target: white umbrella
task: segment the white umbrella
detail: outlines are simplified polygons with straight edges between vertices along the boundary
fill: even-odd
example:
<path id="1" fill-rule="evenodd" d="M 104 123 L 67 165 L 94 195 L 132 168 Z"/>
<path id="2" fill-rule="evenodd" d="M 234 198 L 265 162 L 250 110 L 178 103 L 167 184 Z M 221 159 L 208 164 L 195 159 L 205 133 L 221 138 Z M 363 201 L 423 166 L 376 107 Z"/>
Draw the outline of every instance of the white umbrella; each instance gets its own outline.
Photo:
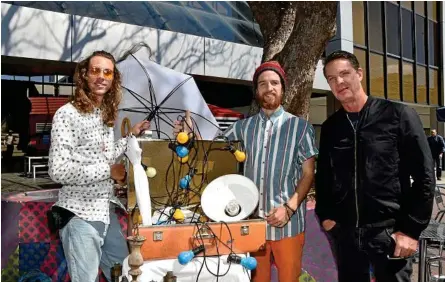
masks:
<path id="1" fill-rule="evenodd" d="M 177 119 L 179 115 L 184 116 L 185 110 L 191 110 L 191 116 L 203 139 L 208 140 L 212 140 L 217 134 L 219 130 L 218 124 L 216 120 L 202 96 L 193 78 L 189 75 L 184 74 L 162 66 L 150 60 L 150 56 L 145 48 L 140 48 L 131 54 L 131 52 L 122 60 L 118 62 L 118 67 L 122 75 L 123 98 L 119 106 L 118 116 L 115 128 L 115 138 L 120 137 L 122 120 L 126 117 L 129 119 L 132 125 L 144 119 L 150 120 L 154 138 L 168 139 L 173 137 L 172 130 L 173 121 Z"/>

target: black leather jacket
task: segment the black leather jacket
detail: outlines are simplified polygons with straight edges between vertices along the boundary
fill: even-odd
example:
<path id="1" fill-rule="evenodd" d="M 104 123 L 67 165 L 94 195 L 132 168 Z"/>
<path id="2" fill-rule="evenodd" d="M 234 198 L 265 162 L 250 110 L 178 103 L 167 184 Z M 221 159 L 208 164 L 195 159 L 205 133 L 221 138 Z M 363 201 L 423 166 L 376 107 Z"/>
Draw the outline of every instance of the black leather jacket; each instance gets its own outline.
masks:
<path id="1" fill-rule="evenodd" d="M 385 100 L 369 97 L 360 113 L 360 117 L 355 131 L 344 109 L 340 109 L 325 121 L 322 126 L 316 177 L 316 212 L 321 222 L 326 219 L 334 220 L 342 226 L 354 227 L 369 226 L 395 226 L 395 230 L 403 232 L 416 240 L 431 218 L 435 181 L 433 160 L 421 122 L 417 113 L 406 105 Z M 411 185 L 410 175 L 414 181 Z"/>

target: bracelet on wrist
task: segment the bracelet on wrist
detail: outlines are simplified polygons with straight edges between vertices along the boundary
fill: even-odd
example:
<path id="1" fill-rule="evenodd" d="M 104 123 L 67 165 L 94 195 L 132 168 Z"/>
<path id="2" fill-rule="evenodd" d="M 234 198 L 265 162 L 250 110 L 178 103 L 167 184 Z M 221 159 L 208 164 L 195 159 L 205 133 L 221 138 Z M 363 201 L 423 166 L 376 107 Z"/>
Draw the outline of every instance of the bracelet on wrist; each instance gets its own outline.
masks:
<path id="1" fill-rule="evenodd" d="M 296 213 L 296 210 L 294 210 L 287 204 L 289 203 L 284 203 L 283 205 L 292 212 L 292 215 Z"/>

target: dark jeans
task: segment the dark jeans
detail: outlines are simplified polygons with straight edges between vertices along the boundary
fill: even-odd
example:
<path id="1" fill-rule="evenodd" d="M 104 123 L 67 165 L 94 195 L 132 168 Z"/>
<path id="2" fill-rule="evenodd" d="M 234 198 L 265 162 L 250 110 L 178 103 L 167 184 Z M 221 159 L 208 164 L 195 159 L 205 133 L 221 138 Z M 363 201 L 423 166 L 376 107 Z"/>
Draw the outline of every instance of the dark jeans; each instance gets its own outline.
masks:
<path id="1" fill-rule="evenodd" d="M 434 160 L 436 169 L 436 174 L 437 178 L 441 178 L 442 172 L 442 166 L 441 157 L 439 156 L 434 156 Z"/>
<path id="2" fill-rule="evenodd" d="M 375 228 L 342 228 L 338 223 L 333 229 L 328 232 L 331 238 L 331 243 L 337 263 L 338 271 L 338 278 L 339 282 L 370 282 L 370 264 L 372 264 L 374 271 L 374 275 L 377 281 L 388 282 L 396 281 L 399 282 L 403 281 L 410 282 L 410 277 L 412 273 L 412 268 L 413 258 L 393 260 L 389 260 L 387 255 L 392 255 L 394 251 L 395 243 L 391 236 L 394 228 Z"/>

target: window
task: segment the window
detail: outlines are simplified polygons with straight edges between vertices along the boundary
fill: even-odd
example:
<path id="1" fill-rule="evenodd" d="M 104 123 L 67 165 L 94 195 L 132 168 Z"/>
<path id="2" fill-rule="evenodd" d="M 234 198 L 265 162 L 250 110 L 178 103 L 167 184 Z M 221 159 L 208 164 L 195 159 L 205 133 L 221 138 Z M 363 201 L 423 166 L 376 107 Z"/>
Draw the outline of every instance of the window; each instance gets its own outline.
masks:
<path id="1" fill-rule="evenodd" d="M 417 15 L 416 16 L 416 38 L 417 62 L 422 64 L 426 64 L 425 55 L 425 18 L 421 16 Z"/>
<path id="2" fill-rule="evenodd" d="M 369 33 L 369 45 L 371 49 L 376 51 L 383 52 L 383 44 L 382 21 L 382 2 L 376 2 L 368 2 L 369 26 L 368 25 Z"/>
<path id="3" fill-rule="evenodd" d="M 421 66 L 417 65 L 417 103 L 427 103 L 427 80 L 426 67 Z"/>
<path id="4" fill-rule="evenodd" d="M 1 80 L 14 80 L 14 76 L 8 75 L 1 75 Z"/>
<path id="5" fill-rule="evenodd" d="M 41 82 L 39 83 L 43 82 L 43 76 L 31 76 L 30 79 L 30 81 L 37 82 Z"/>
<path id="6" fill-rule="evenodd" d="M 29 81 L 30 79 L 30 77 L 28 76 L 14 76 L 14 80 L 23 81 Z"/>
<path id="7" fill-rule="evenodd" d="M 429 64 L 434 66 L 438 66 L 439 64 L 439 46 L 440 48 L 438 37 L 439 39 L 438 23 L 432 21 L 428 21 L 429 27 L 429 51 L 428 56 L 429 54 Z"/>
<path id="8" fill-rule="evenodd" d="M 199 2 L 191 1 L 93 1 L 86 2 L 76 1 L 53 2 L 47 1 L 10 1 L 9 4 L 51 11 L 129 24 L 149 27 L 228 41 L 238 43 L 261 47 L 263 46 L 263 39 L 259 27 L 255 22 L 247 2 L 212 1 L 203 1 Z"/>
<path id="9" fill-rule="evenodd" d="M 423 1 L 414 1 L 415 11 L 418 14 L 424 16 L 425 14 L 425 2 Z"/>
<path id="10" fill-rule="evenodd" d="M 54 95 L 55 93 L 55 85 L 48 84 L 44 84 L 43 87 L 43 94 L 48 95 Z"/>
<path id="11" fill-rule="evenodd" d="M 387 83 L 388 99 L 395 100 L 397 101 L 400 100 L 400 88 L 399 81 L 400 83 L 399 72 L 399 60 L 390 58 L 388 58 L 387 61 Z"/>
<path id="12" fill-rule="evenodd" d="M 367 85 L 367 74 L 366 69 L 367 71 L 366 60 L 366 51 L 358 48 L 354 48 L 354 54 L 357 58 L 361 67 L 363 70 L 363 78 L 361 83 L 363 88 L 365 92 L 368 92 Z"/>
<path id="13" fill-rule="evenodd" d="M 72 86 L 64 85 L 60 85 L 59 88 L 59 95 L 62 96 L 71 96 L 74 92 L 74 87 Z"/>
<path id="14" fill-rule="evenodd" d="M 404 9 L 402 9 L 402 39 L 403 57 L 410 59 L 414 59 L 414 52 L 412 40 L 413 36 L 413 23 L 412 12 Z"/>
<path id="15" fill-rule="evenodd" d="M 407 9 L 412 10 L 412 1 L 400 1 L 402 7 L 406 8 Z"/>
<path id="16" fill-rule="evenodd" d="M 428 10 L 428 18 L 436 22 L 437 22 L 438 16 L 437 2 L 435 1 L 428 1 L 426 2 Z"/>
<path id="17" fill-rule="evenodd" d="M 365 35 L 365 20 L 364 5 L 362 1 L 353 1 L 352 4 L 354 18 L 353 16 L 353 37 L 354 43 L 364 46 L 366 46 Z"/>
<path id="18" fill-rule="evenodd" d="M 383 98 L 385 97 L 384 88 L 384 81 L 383 56 L 376 54 L 371 54 L 370 57 L 370 68 L 369 66 L 370 74 L 370 92 L 369 94 L 377 97 L 381 97 Z"/>
<path id="19" fill-rule="evenodd" d="M 430 105 L 439 105 L 439 81 L 438 70 L 435 70 L 430 68 L 429 71 L 429 91 Z"/>
<path id="20" fill-rule="evenodd" d="M 400 55 L 400 42 L 399 19 L 399 7 L 387 1 L 386 6 L 386 17 L 387 39 L 387 52 L 393 54 Z"/>
<path id="21" fill-rule="evenodd" d="M 72 81 L 73 77 L 69 76 L 58 75 L 54 74 L 55 75 L 37 76 L 22 76 L 2 75 L 2 79 L 23 81 L 30 82 L 34 87 L 31 88 L 36 90 L 29 93 L 30 96 L 43 95 L 50 95 L 71 96 L 74 92 L 74 85 Z"/>
<path id="22" fill-rule="evenodd" d="M 411 102 L 413 103 L 415 102 L 414 95 L 414 79 L 413 64 L 411 63 L 404 62 L 402 71 L 403 73 L 402 79 L 403 87 L 403 101 L 407 102 Z"/>

